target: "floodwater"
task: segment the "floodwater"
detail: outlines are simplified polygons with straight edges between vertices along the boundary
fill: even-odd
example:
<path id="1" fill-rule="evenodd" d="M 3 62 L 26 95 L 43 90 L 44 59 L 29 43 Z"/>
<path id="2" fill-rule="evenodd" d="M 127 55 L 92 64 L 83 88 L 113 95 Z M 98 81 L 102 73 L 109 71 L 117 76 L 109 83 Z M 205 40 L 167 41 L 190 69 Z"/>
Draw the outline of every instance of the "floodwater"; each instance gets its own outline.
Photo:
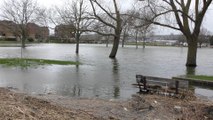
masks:
<path id="1" fill-rule="evenodd" d="M 90 98 L 95 97 L 107 99 L 113 99 L 111 98 L 122 99 L 130 98 L 132 94 L 133 94 L 139 91 L 130 84 L 135 83 L 135 75 L 139 74 L 156 76 L 170 78 L 174 76 L 190 74 L 205 75 L 213 75 L 213 49 L 205 48 L 198 49 L 198 58 L 197 60 L 198 66 L 195 70 L 186 69 L 185 65 L 187 48 L 167 47 L 147 47 L 144 49 L 140 48 L 136 50 L 134 46 L 130 46 L 123 48 L 119 48 L 118 54 L 116 59 L 109 59 L 108 55 L 110 54 L 111 47 L 108 48 L 103 45 L 93 45 L 89 44 L 80 45 L 80 55 L 75 55 L 75 45 L 67 44 L 36 44 L 38 45 L 33 45 L 23 50 L 23 56 L 27 58 L 35 58 L 50 59 L 65 60 L 78 61 L 82 63 L 82 65 L 70 65 L 66 66 L 56 65 L 52 65 L 29 68 L 11 67 L 0 66 L 0 87 L 9 87 L 16 88 L 24 92 L 35 94 L 53 94 L 72 97 L 85 97 Z M 0 58 L 11 57 L 20 57 L 21 51 L 19 47 L 0 47 Z M 213 99 L 213 91 L 208 89 L 196 87 L 195 92 L 199 95 L 203 95 L 206 97 Z"/>

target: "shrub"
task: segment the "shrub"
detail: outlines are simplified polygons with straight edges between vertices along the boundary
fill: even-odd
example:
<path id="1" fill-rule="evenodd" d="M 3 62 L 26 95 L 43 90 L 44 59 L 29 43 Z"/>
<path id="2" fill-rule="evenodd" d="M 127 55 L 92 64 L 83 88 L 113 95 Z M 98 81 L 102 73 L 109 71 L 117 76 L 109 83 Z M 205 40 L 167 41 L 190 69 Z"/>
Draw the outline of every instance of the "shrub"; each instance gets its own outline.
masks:
<path id="1" fill-rule="evenodd" d="M 16 41 L 16 38 L 5 38 L 5 41 Z"/>
<path id="2" fill-rule="evenodd" d="M 29 43 L 30 42 L 34 42 L 34 39 L 32 38 L 28 38 Z"/>
<path id="3" fill-rule="evenodd" d="M 210 45 L 213 45 L 213 36 L 211 36 L 210 41 Z"/>

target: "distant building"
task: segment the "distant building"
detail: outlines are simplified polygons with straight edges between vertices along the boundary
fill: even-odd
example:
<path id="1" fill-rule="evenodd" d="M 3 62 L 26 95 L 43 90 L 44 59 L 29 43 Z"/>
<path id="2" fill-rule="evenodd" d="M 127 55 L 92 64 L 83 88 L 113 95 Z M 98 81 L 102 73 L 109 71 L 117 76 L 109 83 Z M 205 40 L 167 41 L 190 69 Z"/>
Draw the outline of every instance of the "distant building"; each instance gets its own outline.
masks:
<path id="1" fill-rule="evenodd" d="M 174 46 L 178 44 L 178 40 L 155 40 L 153 41 L 156 45 L 165 46 Z"/>
<path id="2" fill-rule="evenodd" d="M 67 25 L 59 24 L 61 25 L 57 25 L 55 28 L 55 37 L 62 40 L 63 43 L 63 40 L 67 42 L 70 42 L 74 37 L 75 39 L 75 29 L 74 25 Z"/>
<path id="3" fill-rule="evenodd" d="M 28 37 L 33 39 L 40 40 L 46 40 L 49 36 L 49 31 L 48 27 L 42 27 L 34 23 L 28 23 L 27 25 L 28 33 Z"/>
<path id="4" fill-rule="evenodd" d="M 56 41 L 55 42 L 69 43 L 72 42 L 72 43 L 75 42 L 75 26 L 73 25 L 69 25 L 59 24 L 61 25 L 57 25 L 55 28 L 55 37 Z"/>
<path id="5" fill-rule="evenodd" d="M 16 32 L 17 32 L 16 28 L 15 27 L 15 23 L 11 21 L 7 21 L 3 20 L 5 21 L 0 21 L 0 38 L 16 38 L 17 34 Z"/>
<path id="6" fill-rule="evenodd" d="M 3 38 L 15 38 L 17 41 L 18 36 L 21 36 L 20 29 L 19 30 L 18 25 L 11 21 L 9 21 L 3 20 L 5 21 L 0 21 L 0 37 Z M 29 23 L 28 22 L 27 27 L 28 38 L 33 38 L 31 39 L 37 40 L 41 39 L 44 40 L 48 39 L 49 35 L 49 31 L 48 27 L 46 27 L 40 26 L 34 23 Z"/>

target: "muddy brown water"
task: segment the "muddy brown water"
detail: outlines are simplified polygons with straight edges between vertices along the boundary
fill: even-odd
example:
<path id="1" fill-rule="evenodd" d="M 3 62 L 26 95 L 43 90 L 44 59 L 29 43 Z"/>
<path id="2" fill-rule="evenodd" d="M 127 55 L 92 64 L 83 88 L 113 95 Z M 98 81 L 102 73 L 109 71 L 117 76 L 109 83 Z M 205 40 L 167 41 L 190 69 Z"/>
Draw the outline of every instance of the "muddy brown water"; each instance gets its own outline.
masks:
<path id="1" fill-rule="evenodd" d="M 74 65 L 64 66 L 57 65 L 34 67 L 30 68 L 10 67 L 0 66 L 0 87 L 9 87 L 16 88 L 24 92 L 35 94 L 53 94 L 65 96 L 89 98 L 95 97 L 107 99 L 115 98 L 116 99 L 125 99 L 130 98 L 132 94 L 133 94 L 139 91 L 130 84 L 135 83 L 135 75 L 138 74 L 170 78 L 176 76 L 189 74 L 206 75 L 213 75 L 213 48 L 204 48 L 198 49 L 198 57 L 197 62 L 199 66 L 195 69 L 187 69 L 185 66 L 187 48 L 171 47 L 147 47 L 144 49 L 140 48 L 136 50 L 134 46 L 128 46 L 124 48 L 119 48 L 118 54 L 116 59 L 109 59 L 108 56 L 112 47 L 107 48 L 103 45 L 98 45 L 86 44 L 80 45 L 80 55 L 75 55 L 75 45 L 69 44 L 35 44 L 23 50 L 23 56 L 29 58 L 55 59 L 60 60 L 67 60 L 78 61 L 82 63 L 82 65 L 72 66 Z M 0 47 L 0 58 L 11 57 L 20 57 L 21 51 L 19 47 Z M 201 87 L 195 87 L 195 91 L 198 96 L 202 96 L 213 99 L 213 90 Z"/>

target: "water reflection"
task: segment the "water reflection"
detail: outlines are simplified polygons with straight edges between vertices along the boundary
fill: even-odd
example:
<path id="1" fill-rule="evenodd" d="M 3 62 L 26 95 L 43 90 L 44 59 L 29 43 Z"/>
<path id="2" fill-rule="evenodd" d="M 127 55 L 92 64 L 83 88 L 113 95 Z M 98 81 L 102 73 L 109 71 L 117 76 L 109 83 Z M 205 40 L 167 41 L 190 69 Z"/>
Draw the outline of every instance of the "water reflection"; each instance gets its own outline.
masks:
<path id="1" fill-rule="evenodd" d="M 194 67 L 186 67 L 186 75 L 196 75 L 196 68 Z"/>
<path id="2" fill-rule="evenodd" d="M 120 95 L 120 90 L 119 86 L 114 86 L 114 98 L 118 98 Z"/>
<path id="3" fill-rule="evenodd" d="M 112 73 L 115 75 L 120 75 L 118 74 L 119 72 L 119 63 L 117 59 L 115 58 L 116 59 L 111 59 L 112 61 L 112 67 L 113 65 Z"/>
<path id="4" fill-rule="evenodd" d="M 115 83 L 113 88 L 114 90 L 113 95 L 114 93 L 114 98 L 118 98 L 120 95 L 120 86 L 119 88 L 120 78 L 119 67 L 119 63 L 117 59 L 115 58 L 116 59 L 112 59 L 112 75 L 113 73 Z"/>
<path id="5" fill-rule="evenodd" d="M 75 61 L 80 63 L 80 61 L 79 54 L 76 54 Z M 79 71 L 79 64 L 77 64 L 76 67 L 76 73 L 80 72 Z"/>
<path id="6" fill-rule="evenodd" d="M 54 59 L 58 60 L 79 61 L 82 65 L 70 66 L 65 66 L 55 65 L 49 66 L 24 68 L 14 67 L 9 68 L 0 66 L 0 86 L 5 87 L 10 86 L 18 89 L 24 92 L 40 94 L 50 93 L 67 96 L 86 97 L 97 97 L 110 99 L 113 98 L 118 98 L 125 99 L 130 97 L 139 90 L 130 85 L 135 82 L 135 77 L 136 73 L 147 75 L 171 78 L 171 77 L 176 76 L 190 74 L 199 74 L 212 75 L 213 67 L 212 63 L 213 59 L 212 49 L 199 49 L 198 52 L 199 56 L 198 59 L 198 65 L 197 69 L 185 68 L 185 59 L 187 51 L 187 48 L 163 47 L 146 47 L 146 49 L 139 49 L 137 50 L 132 46 L 119 49 L 117 59 L 109 59 L 108 55 L 111 49 L 107 48 L 103 45 L 81 45 L 81 50 L 79 55 L 75 55 L 75 45 L 65 44 L 41 44 L 28 47 L 23 51 L 25 57 L 31 58 Z M 20 57 L 20 48 L 0 48 L 0 58 L 11 57 Z"/>
<path id="7" fill-rule="evenodd" d="M 73 90 L 73 95 L 71 96 L 76 96 L 80 97 L 81 95 L 81 89 L 79 85 L 74 85 Z"/>

